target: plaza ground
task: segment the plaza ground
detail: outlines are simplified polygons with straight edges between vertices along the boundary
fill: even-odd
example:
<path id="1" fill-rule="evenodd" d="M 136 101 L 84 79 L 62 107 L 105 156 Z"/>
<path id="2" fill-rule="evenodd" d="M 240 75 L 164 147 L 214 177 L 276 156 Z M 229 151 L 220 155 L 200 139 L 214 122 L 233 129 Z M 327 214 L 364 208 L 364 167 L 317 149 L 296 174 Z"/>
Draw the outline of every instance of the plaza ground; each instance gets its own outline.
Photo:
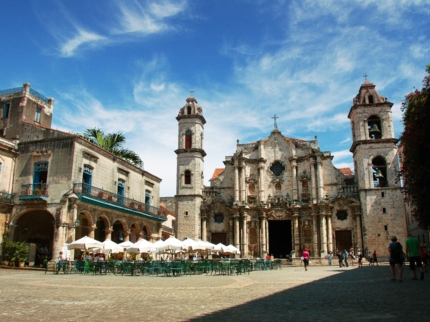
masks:
<path id="1" fill-rule="evenodd" d="M 430 308 L 428 304 L 428 293 L 430 289 L 430 272 L 424 280 L 413 281 L 409 268 L 405 266 L 403 282 L 391 282 L 388 265 L 373 266 L 341 268 L 334 266 L 311 267 L 307 272 L 301 267 L 284 267 L 280 270 L 256 271 L 246 275 L 218 276 L 205 275 L 172 277 L 131 276 L 63 274 L 55 275 L 50 272 L 45 275 L 43 271 L 11 269 L 0 269 L 0 321 L 6 321 L 209 321 L 225 320 L 248 321 L 332 321 L 336 320 L 363 321 L 396 321 L 429 320 Z"/>

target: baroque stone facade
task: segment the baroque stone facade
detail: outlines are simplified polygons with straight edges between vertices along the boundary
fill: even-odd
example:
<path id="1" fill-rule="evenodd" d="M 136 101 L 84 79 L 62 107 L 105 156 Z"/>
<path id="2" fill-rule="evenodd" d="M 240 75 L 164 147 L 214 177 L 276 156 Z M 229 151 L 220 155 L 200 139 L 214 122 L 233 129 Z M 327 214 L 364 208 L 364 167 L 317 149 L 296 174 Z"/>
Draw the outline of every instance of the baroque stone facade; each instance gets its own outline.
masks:
<path id="1" fill-rule="evenodd" d="M 378 254 L 385 255 L 390 235 L 396 235 L 401 239 L 405 237 L 406 231 L 403 202 L 398 174 L 397 150 L 391 115 L 391 103 L 377 93 L 374 85 L 366 80 L 361 86 L 348 116 L 351 120 L 353 139 L 351 150 L 354 160 L 355 176 L 350 169 L 338 169 L 333 165 L 331 152 L 321 150 L 317 140 L 303 140 L 285 137 L 277 127 L 275 117 L 275 127 L 268 137 L 252 143 L 242 144 L 238 141 L 235 153 L 225 158 L 225 169 L 216 169 L 208 187 L 203 187 L 200 174 L 203 169 L 203 159 L 205 155 L 202 144 L 204 120 L 201 107 L 196 113 L 197 101 L 192 95 L 179 113 L 178 165 L 176 209 L 179 238 L 199 238 L 216 243 L 232 244 L 240 249 L 243 257 L 261 257 L 269 253 L 281 258 L 287 255 L 300 256 L 303 247 L 309 248 L 313 258 L 323 258 L 329 253 L 338 250 L 371 251 L 376 250 Z M 197 138 L 193 134 L 187 144 L 187 130 L 197 134 Z M 192 173 L 192 181 L 186 174 Z"/>

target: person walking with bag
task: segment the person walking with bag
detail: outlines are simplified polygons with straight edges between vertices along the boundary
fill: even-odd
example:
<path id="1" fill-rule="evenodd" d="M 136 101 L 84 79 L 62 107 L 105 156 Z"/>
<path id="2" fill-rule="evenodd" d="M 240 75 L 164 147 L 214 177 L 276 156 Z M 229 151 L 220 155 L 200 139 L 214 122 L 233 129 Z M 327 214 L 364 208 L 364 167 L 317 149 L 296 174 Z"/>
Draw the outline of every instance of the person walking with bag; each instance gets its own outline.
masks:
<path id="1" fill-rule="evenodd" d="M 391 237 L 391 242 L 388 248 L 388 252 L 390 253 L 389 261 L 390 265 L 390 270 L 392 278 L 391 279 L 392 281 L 396 281 L 396 276 L 395 267 L 397 267 L 399 282 L 402 282 L 403 263 L 404 259 L 403 251 L 402 246 L 397 240 L 396 236 Z"/>

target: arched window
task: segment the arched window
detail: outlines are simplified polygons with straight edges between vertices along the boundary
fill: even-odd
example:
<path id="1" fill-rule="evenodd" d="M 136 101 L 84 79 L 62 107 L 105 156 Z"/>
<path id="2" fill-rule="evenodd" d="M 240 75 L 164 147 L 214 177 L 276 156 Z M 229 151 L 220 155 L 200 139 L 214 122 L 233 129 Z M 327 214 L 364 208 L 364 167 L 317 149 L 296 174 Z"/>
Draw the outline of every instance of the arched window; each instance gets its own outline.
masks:
<path id="1" fill-rule="evenodd" d="M 187 184 L 191 184 L 191 172 L 190 170 L 186 170 L 184 174 L 185 174 L 185 178 L 184 183 Z"/>
<path id="2" fill-rule="evenodd" d="M 373 115 L 368 118 L 368 125 L 369 137 L 372 139 L 380 139 L 382 136 L 382 132 L 381 121 L 379 117 L 375 115 Z"/>
<path id="3" fill-rule="evenodd" d="M 374 103 L 374 99 L 373 95 L 369 94 L 368 97 L 368 102 L 369 104 L 373 104 Z"/>
<path id="4" fill-rule="evenodd" d="M 388 182 L 387 177 L 387 169 L 386 162 L 384 158 L 380 156 L 376 156 L 372 161 L 373 178 L 374 182 L 374 187 L 386 187 Z"/>
<path id="5" fill-rule="evenodd" d="M 187 115 L 191 115 L 191 110 L 192 112 L 191 106 L 187 106 Z"/>
<path id="6" fill-rule="evenodd" d="M 185 137 L 185 147 L 186 149 L 190 149 L 192 146 L 192 134 L 191 130 L 187 129 L 189 130 L 186 130 Z"/>

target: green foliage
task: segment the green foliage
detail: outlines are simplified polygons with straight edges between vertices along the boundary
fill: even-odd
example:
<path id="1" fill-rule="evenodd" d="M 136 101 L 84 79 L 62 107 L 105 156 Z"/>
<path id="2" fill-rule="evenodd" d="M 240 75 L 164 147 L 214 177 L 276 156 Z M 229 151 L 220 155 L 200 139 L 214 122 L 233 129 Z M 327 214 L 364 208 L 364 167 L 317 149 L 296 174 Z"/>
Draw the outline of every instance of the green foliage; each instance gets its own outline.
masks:
<path id="1" fill-rule="evenodd" d="M 7 234 L 5 234 L 3 238 L 3 245 L 2 256 L 3 260 L 9 260 L 13 262 L 23 262 L 27 260 L 28 256 L 29 248 L 26 244 L 22 242 L 18 242 L 10 241 L 10 240 Z"/>
<path id="2" fill-rule="evenodd" d="M 422 229 L 430 229 L 430 186 L 428 180 L 430 177 L 430 64 L 426 69 L 428 74 L 423 81 L 423 87 L 421 91 L 417 90 L 408 94 L 402 108 L 403 114 L 404 131 L 401 137 L 401 141 L 403 145 L 403 158 L 402 173 L 404 181 L 404 188 L 407 195 L 411 200 L 414 207 L 413 214 Z"/>
<path id="3" fill-rule="evenodd" d="M 117 156 L 130 162 L 137 166 L 141 167 L 143 163 L 139 156 L 133 151 L 124 148 L 123 145 L 126 141 L 125 137 L 121 132 L 117 133 L 113 133 L 105 134 L 101 129 L 97 128 L 91 128 L 93 129 L 88 129 L 80 136 L 94 144 L 95 144 Z"/>

